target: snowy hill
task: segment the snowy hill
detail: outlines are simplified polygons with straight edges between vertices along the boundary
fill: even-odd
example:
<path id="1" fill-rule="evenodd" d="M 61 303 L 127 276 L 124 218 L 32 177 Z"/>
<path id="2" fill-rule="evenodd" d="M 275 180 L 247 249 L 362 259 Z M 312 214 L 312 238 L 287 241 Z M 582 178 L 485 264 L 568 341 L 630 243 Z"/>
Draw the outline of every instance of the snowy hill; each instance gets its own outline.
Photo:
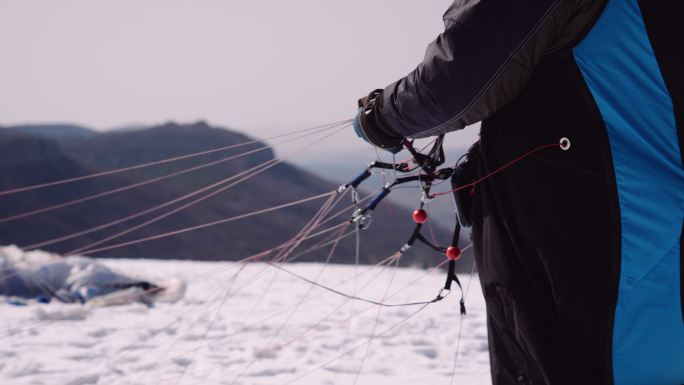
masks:
<path id="1" fill-rule="evenodd" d="M 121 272 L 158 280 L 176 277 L 187 282 L 187 293 L 180 301 L 148 307 L 141 304 L 96 308 L 52 303 L 19 307 L 1 304 L 0 384 L 167 384 L 172 385 L 217 384 L 272 385 L 301 384 L 305 385 L 338 384 L 380 385 L 451 384 L 456 350 L 460 349 L 453 384 L 490 384 L 484 302 L 476 279 L 462 274 L 464 285 L 471 285 L 466 300 L 469 314 L 464 321 L 459 347 L 459 327 L 458 292 L 410 317 L 418 307 L 383 308 L 348 299 L 319 288 L 264 264 L 252 264 L 240 271 L 235 263 L 143 260 L 102 260 L 105 264 Z M 443 282 L 443 272 L 404 268 L 327 265 L 314 263 L 287 265 L 293 272 L 350 294 L 356 291 L 362 297 L 394 303 L 429 300 L 434 296 Z"/>

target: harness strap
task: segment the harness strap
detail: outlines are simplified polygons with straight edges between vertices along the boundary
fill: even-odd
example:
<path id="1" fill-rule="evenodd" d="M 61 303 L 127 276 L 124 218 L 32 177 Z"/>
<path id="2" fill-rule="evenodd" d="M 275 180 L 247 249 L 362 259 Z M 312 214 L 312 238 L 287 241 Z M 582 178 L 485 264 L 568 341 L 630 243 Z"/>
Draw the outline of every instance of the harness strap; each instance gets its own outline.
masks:
<path id="1" fill-rule="evenodd" d="M 458 286 L 461 292 L 460 307 L 460 312 L 462 316 L 466 314 L 465 300 L 463 288 L 460 281 L 455 273 L 456 260 L 450 260 L 449 262 L 447 276 L 446 281 L 444 287 L 444 292 L 450 292 L 452 284 L 454 281 Z M 439 293 L 441 294 L 437 297 L 443 297 L 443 293 Z"/>

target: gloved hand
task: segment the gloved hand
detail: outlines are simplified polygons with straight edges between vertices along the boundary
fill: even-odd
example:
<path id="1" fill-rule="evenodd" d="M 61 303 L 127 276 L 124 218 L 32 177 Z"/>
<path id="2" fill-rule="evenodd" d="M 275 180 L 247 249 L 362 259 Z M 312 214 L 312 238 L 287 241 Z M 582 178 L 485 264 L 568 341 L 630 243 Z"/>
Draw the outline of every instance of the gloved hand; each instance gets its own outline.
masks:
<path id="1" fill-rule="evenodd" d="M 355 131 L 358 136 L 373 145 L 394 154 L 400 152 L 403 148 L 404 138 L 396 134 L 382 118 L 379 112 L 378 100 L 382 93 L 382 90 L 375 90 L 369 95 L 359 100 L 358 104 L 359 108 L 353 122 L 353 126 Z"/>

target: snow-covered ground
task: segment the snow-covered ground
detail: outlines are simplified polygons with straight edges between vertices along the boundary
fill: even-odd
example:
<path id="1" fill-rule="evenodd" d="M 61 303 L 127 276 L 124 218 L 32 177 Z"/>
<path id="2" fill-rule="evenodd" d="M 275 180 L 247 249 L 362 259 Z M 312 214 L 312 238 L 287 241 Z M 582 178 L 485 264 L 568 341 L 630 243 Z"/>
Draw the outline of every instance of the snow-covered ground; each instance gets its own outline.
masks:
<path id="1" fill-rule="evenodd" d="M 408 319 L 419 307 L 380 308 L 326 291 L 264 264 L 252 264 L 239 271 L 236 264 L 145 260 L 104 260 L 105 264 L 125 273 L 160 280 L 177 277 L 187 282 L 187 292 L 179 302 L 158 304 L 151 308 L 139 303 L 109 307 L 94 307 L 58 304 L 15 306 L 0 303 L 0 384 L 149 384 L 172 385 L 217 384 L 270 385 L 303 384 L 307 385 L 450 384 L 459 340 L 460 317 L 457 290 L 443 301 L 429 306 Z M 436 295 L 444 279 L 443 273 L 411 269 L 375 268 L 316 264 L 294 264 L 287 267 L 296 273 L 347 293 L 357 292 L 364 298 L 380 300 L 387 294 L 386 303 L 430 300 Z M 461 276 L 464 286 L 471 282 L 467 300 L 468 315 L 464 320 L 453 384 L 490 384 L 484 303 L 477 279 Z"/>

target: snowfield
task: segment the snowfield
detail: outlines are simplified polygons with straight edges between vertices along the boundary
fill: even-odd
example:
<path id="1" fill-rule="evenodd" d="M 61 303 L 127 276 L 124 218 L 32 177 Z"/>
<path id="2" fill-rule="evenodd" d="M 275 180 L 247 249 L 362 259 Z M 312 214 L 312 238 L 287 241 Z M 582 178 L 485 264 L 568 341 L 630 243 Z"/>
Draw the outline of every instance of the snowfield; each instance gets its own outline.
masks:
<path id="1" fill-rule="evenodd" d="M 251 264 L 242 269 L 235 263 L 137 260 L 102 260 L 105 264 L 121 272 L 159 282 L 178 277 L 187 284 L 185 295 L 175 303 L 159 303 L 152 308 L 140 303 L 106 307 L 57 304 L 0 305 L 0 384 L 64 384 L 68 385 L 113 384 L 198 385 L 202 384 L 283 385 L 290 384 L 321 385 L 490 384 L 484 301 L 476 277 L 460 276 L 464 286 L 470 285 L 466 303 L 468 314 L 463 323 L 458 358 L 452 380 L 461 320 L 458 303 L 460 294 L 457 290 L 443 301 L 428 306 L 416 314 L 420 306 L 383 308 L 343 297 L 317 287 L 265 264 Z M 434 298 L 444 281 L 444 272 L 402 268 L 311 264 L 292 264 L 285 267 L 296 273 L 349 294 L 356 290 L 361 297 L 391 303 L 426 301 Z"/>

